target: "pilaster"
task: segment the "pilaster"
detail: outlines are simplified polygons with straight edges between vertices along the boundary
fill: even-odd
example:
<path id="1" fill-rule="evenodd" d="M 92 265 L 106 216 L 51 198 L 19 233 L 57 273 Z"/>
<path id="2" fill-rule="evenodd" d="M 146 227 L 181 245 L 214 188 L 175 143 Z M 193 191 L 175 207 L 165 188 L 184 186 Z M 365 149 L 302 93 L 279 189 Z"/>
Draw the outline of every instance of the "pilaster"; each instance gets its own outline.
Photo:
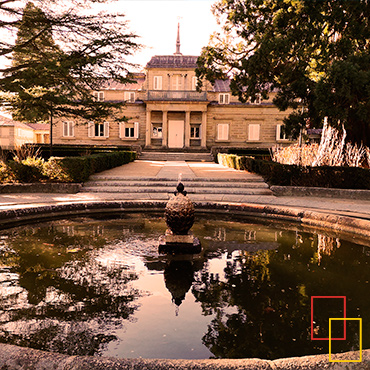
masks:
<path id="1" fill-rule="evenodd" d="M 162 146 L 167 147 L 168 145 L 168 115 L 167 117 L 168 112 L 167 111 L 163 111 L 162 114 L 163 114 L 162 127 Z"/>
<path id="2" fill-rule="evenodd" d="M 185 130 L 184 135 L 185 143 L 185 147 L 190 147 L 190 111 L 186 111 L 185 114 Z"/>
<path id="3" fill-rule="evenodd" d="M 150 146 L 151 144 L 151 110 L 147 110 L 146 113 L 146 137 L 145 146 Z"/>
<path id="4" fill-rule="evenodd" d="M 202 113 L 202 117 L 201 134 L 201 146 L 202 148 L 206 148 L 207 129 L 207 113 L 208 112 L 204 111 Z"/>

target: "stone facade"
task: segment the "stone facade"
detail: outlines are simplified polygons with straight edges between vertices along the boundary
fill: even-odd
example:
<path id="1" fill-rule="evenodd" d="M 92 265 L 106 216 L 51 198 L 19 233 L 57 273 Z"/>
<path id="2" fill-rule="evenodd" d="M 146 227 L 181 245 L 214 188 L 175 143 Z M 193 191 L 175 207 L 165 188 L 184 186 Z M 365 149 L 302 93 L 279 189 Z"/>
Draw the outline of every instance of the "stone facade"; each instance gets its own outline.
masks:
<path id="1" fill-rule="evenodd" d="M 7 150 L 12 150 L 20 147 L 24 144 L 29 143 L 49 143 L 49 131 L 50 126 L 47 124 L 28 124 L 21 122 L 15 121 L 10 118 L 0 115 L 0 149 Z"/>
<path id="2" fill-rule="evenodd" d="M 125 85 L 114 83 L 94 93 L 96 99 L 126 102 L 121 115 L 128 117 L 127 123 L 118 123 L 108 119 L 105 123 L 87 123 L 64 120 L 58 120 L 53 139 L 55 144 L 121 145 L 162 150 L 208 150 L 219 147 L 258 148 L 270 148 L 276 145 L 285 145 L 291 143 L 281 135 L 280 128 L 283 119 L 287 113 L 279 111 L 271 102 L 273 94 L 268 101 L 240 103 L 236 97 L 231 95 L 228 81 L 216 81 L 215 86 L 205 83 L 202 92 L 197 92 L 195 71 L 197 56 L 185 56 L 179 53 L 173 55 L 153 56 L 146 66 L 145 72 L 134 75 L 136 82 Z"/>

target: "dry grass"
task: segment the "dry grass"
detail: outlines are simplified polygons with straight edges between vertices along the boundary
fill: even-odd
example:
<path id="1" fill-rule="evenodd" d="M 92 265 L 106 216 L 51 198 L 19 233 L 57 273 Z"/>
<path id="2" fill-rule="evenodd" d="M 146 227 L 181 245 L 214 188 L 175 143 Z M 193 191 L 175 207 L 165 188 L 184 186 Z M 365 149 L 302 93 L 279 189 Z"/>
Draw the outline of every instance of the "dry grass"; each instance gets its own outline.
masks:
<path id="1" fill-rule="evenodd" d="M 306 166 L 311 166 L 317 155 L 318 150 L 319 146 L 318 144 L 313 144 L 307 145 L 307 144 L 300 146 L 297 143 L 288 147 L 282 148 L 277 148 L 273 149 L 272 156 L 273 161 L 284 164 L 292 164 Z"/>
<path id="2" fill-rule="evenodd" d="M 344 127 L 342 127 L 342 133 L 327 124 L 325 119 L 322 134 L 320 144 L 307 144 L 300 146 L 296 144 L 283 148 L 276 148 L 272 150 L 272 160 L 284 164 L 291 164 L 305 166 L 340 166 L 363 167 L 367 162 L 367 166 L 370 167 L 370 149 L 364 146 L 345 142 L 346 134 Z"/>
<path id="3" fill-rule="evenodd" d="M 358 146 L 357 144 L 353 145 L 352 143 L 347 143 L 345 150 L 345 161 L 346 165 L 353 167 L 360 167 L 366 158 L 366 149 L 370 150 L 367 148 L 362 145 Z"/>
<path id="4" fill-rule="evenodd" d="M 18 146 L 12 151 L 14 156 L 14 160 L 20 163 L 25 160 L 29 158 L 39 158 L 40 156 L 40 148 L 36 149 L 35 147 L 23 146 Z"/>

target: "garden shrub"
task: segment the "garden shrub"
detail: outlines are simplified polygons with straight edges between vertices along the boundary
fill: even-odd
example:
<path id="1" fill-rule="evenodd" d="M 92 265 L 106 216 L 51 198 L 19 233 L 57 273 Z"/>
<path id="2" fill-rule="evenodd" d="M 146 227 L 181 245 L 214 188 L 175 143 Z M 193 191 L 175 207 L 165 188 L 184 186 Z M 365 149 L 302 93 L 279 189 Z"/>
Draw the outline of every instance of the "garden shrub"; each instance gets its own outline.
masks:
<path id="1" fill-rule="evenodd" d="M 353 189 L 370 189 L 370 169 L 355 167 L 324 166 L 308 167 L 282 164 L 275 162 L 258 159 L 251 157 L 237 156 L 218 153 L 218 162 L 222 165 L 259 174 L 263 177 L 265 181 L 272 185 L 289 186 L 321 187 L 330 188 Z"/>
<path id="2" fill-rule="evenodd" d="M 13 173 L 7 163 L 1 160 L 0 161 L 0 183 L 11 183 L 15 181 L 15 178 Z"/>
<path id="3" fill-rule="evenodd" d="M 30 161 L 25 163 L 16 161 L 9 161 L 8 164 L 9 168 L 10 168 L 14 178 L 17 181 L 27 183 L 37 182 L 44 178 L 43 171 L 43 166 L 40 167 L 40 163 Z"/>
<path id="4" fill-rule="evenodd" d="M 94 173 L 113 168 L 130 162 L 136 159 L 136 152 L 120 151 L 122 152 L 109 152 L 85 156 L 73 157 L 51 157 L 46 163 L 43 159 L 32 157 L 19 161 L 0 162 L 0 183 L 19 181 L 25 183 L 40 181 L 41 180 L 59 182 L 74 182 L 79 183 L 85 181 Z"/>
<path id="5" fill-rule="evenodd" d="M 92 172 L 91 171 L 90 162 L 87 157 L 66 157 L 62 158 L 58 157 L 51 157 L 45 165 L 45 172 L 50 180 L 58 181 L 63 182 L 77 182 L 77 183 L 86 181 Z"/>
<path id="6" fill-rule="evenodd" d="M 94 154 L 89 156 L 73 157 L 52 157 L 44 164 L 45 172 L 50 179 L 65 182 L 77 182 L 77 183 L 86 181 L 90 175 L 128 163 L 136 158 L 136 152 L 111 152 L 109 153 Z"/>

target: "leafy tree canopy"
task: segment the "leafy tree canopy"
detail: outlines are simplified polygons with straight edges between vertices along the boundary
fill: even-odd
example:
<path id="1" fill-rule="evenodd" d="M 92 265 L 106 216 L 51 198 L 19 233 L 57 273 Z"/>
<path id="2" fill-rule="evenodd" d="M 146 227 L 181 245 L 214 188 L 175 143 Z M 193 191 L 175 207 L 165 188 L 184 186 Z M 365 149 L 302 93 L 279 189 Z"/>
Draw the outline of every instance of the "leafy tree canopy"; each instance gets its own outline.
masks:
<path id="1" fill-rule="evenodd" d="M 125 57 L 135 52 L 140 46 L 136 41 L 137 36 L 130 32 L 123 14 L 92 13 L 90 6 L 103 0 L 69 0 L 61 2 L 53 0 L 35 0 L 34 3 L 28 2 L 23 7 L 19 7 L 19 1 L 11 0 L 0 1 L 0 31 L 8 36 L 0 40 L 0 55 L 12 60 L 10 65 L 0 68 L 0 91 L 3 102 L 7 102 L 7 106 L 18 120 L 36 121 L 55 116 L 81 117 L 87 119 L 101 119 L 113 113 L 113 109 L 121 104 L 109 102 L 98 102 L 94 100 L 91 91 L 100 89 L 113 80 L 123 83 L 131 80 L 127 69 L 133 65 L 126 62 Z"/>
<path id="2" fill-rule="evenodd" d="M 208 46 L 204 48 L 198 62 L 197 76 L 213 82 L 219 78 L 231 77 L 231 90 L 243 103 L 249 99 L 253 102 L 259 95 L 266 100 L 271 92 L 276 92 L 274 102 L 281 111 L 291 108 L 292 112 L 285 121 L 286 132 L 297 136 L 302 126 L 320 127 L 323 117 L 327 116 L 331 125 L 340 127 L 344 124 L 351 139 L 358 142 L 363 141 L 369 144 L 370 139 L 369 66 L 370 26 L 369 24 L 370 4 L 367 0 L 350 1 L 324 0 L 219 0 L 213 7 L 213 11 L 222 27 L 222 32 L 213 35 Z"/>

